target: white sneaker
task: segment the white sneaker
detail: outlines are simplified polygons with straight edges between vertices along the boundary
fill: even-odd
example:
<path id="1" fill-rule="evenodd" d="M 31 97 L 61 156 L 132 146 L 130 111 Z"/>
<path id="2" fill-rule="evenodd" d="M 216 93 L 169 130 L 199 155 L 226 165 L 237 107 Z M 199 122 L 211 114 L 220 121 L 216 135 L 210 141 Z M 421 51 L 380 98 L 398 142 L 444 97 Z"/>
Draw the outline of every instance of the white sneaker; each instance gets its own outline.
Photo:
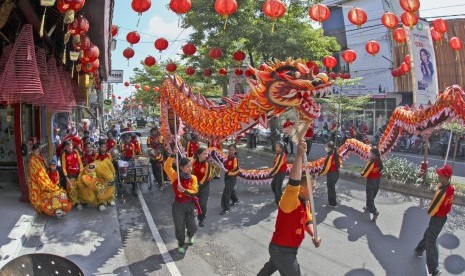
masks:
<path id="1" fill-rule="evenodd" d="M 55 213 L 57 218 L 61 218 L 63 216 L 63 212 L 60 208 L 59 210 L 56 210 Z"/>
<path id="2" fill-rule="evenodd" d="M 105 205 L 101 204 L 100 206 L 99 204 L 99 208 L 98 206 L 99 211 L 105 211 L 106 209 Z"/>
<path id="3" fill-rule="evenodd" d="M 77 204 L 77 208 L 79 211 L 83 210 L 83 208 L 82 204 Z"/>
<path id="4" fill-rule="evenodd" d="M 110 201 L 109 205 L 112 206 L 116 206 L 116 204 L 114 200 L 113 200 L 111 201 Z"/>

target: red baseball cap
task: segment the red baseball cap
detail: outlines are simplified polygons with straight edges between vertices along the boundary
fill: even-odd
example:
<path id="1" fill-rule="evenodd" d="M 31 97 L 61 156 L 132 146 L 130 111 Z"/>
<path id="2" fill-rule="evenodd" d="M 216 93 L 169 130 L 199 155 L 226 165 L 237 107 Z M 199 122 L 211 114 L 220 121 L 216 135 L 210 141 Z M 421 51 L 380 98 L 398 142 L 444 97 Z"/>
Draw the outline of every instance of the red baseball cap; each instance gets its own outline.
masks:
<path id="1" fill-rule="evenodd" d="M 446 165 L 441 168 L 437 168 L 436 171 L 437 174 L 440 175 L 444 176 L 448 178 L 451 178 L 453 172 L 452 168 L 448 165 Z"/>

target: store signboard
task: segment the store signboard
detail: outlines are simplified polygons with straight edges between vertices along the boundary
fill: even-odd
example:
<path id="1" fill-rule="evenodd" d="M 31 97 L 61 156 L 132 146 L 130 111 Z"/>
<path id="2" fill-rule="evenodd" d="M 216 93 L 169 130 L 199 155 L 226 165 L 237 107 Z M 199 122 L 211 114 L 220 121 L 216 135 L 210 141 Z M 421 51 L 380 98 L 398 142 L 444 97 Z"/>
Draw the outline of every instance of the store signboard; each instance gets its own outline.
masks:
<path id="1" fill-rule="evenodd" d="M 111 70 L 110 75 L 108 77 L 107 82 L 110 83 L 123 83 L 123 70 Z"/>

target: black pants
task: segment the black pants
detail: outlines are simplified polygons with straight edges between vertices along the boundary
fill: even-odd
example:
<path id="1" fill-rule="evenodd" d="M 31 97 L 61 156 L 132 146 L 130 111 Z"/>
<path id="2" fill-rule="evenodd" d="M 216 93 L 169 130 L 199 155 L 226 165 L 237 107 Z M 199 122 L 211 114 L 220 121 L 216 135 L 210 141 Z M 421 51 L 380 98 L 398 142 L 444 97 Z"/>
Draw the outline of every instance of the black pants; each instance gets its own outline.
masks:
<path id="1" fill-rule="evenodd" d="M 197 231 L 197 227 L 195 219 L 195 205 L 193 201 L 189 201 L 184 203 L 174 201 L 172 205 L 172 213 L 175 229 L 175 236 L 178 241 L 178 246 L 183 247 L 185 243 L 186 230 L 187 228 L 187 235 L 190 239 Z"/>
<path id="2" fill-rule="evenodd" d="M 197 196 L 199 200 L 199 202 L 200 208 L 202 212 L 203 213 L 198 215 L 198 219 L 200 220 L 204 220 L 206 216 L 207 210 L 207 204 L 209 196 L 210 188 L 210 182 L 207 182 L 199 186 L 198 192 Z"/>
<path id="3" fill-rule="evenodd" d="M 335 186 L 339 178 L 339 171 L 335 170 L 337 171 L 327 173 L 327 180 L 328 200 L 328 204 L 331 205 L 336 206 L 337 204 L 336 195 L 336 191 Z"/>
<path id="4" fill-rule="evenodd" d="M 284 141 L 286 145 L 287 143 L 289 146 L 290 154 L 293 154 L 293 144 L 292 140 L 290 136 L 286 137 L 284 137 Z"/>
<path id="5" fill-rule="evenodd" d="M 440 218 L 433 215 L 430 220 L 428 227 L 425 232 L 422 240 L 420 241 L 415 250 L 420 253 L 423 253 L 426 249 L 427 264 L 428 270 L 430 274 L 434 272 L 438 267 L 438 253 L 437 244 L 436 244 L 438 236 L 442 229 L 447 219 L 447 216 Z"/>
<path id="6" fill-rule="evenodd" d="M 162 168 L 160 164 L 157 162 L 152 160 L 150 161 L 151 165 L 153 174 L 155 179 L 158 184 L 158 186 L 163 186 L 162 175 Z"/>
<path id="7" fill-rule="evenodd" d="M 286 175 L 286 173 L 284 172 L 278 172 L 273 178 L 271 185 L 272 190 L 275 196 L 275 201 L 278 205 L 282 195 L 282 187 L 284 179 Z"/>
<path id="8" fill-rule="evenodd" d="M 377 210 L 374 203 L 374 200 L 379 190 L 380 180 L 380 178 L 376 179 L 367 179 L 366 188 L 366 206 L 368 211 L 373 214 L 377 212 Z"/>
<path id="9" fill-rule="evenodd" d="M 270 243 L 269 246 L 270 259 L 264 266 L 256 276 L 268 276 L 272 274 L 277 271 L 283 276 L 301 276 L 300 266 L 297 260 L 297 255 L 298 249 L 280 246 Z"/>
<path id="10" fill-rule="evenodd" d="M 305 140 L 307 147 L 306 154 L 308 159 L 308 156 L 311 150 L 312 144 L 312 139 L 305 139 Z"/>
<path id="11" fill-rule="evenodd" d="M 237 176 L 231 176 L 225 175 L 225 185 L 222 196 L 221 201 L 221 206 L 223 210 L 229 210 L 229 205 L 231 200 L 233 203 L 238 201 L 237 194 L 236 196 L 235 186 L 237 178 Z"/>

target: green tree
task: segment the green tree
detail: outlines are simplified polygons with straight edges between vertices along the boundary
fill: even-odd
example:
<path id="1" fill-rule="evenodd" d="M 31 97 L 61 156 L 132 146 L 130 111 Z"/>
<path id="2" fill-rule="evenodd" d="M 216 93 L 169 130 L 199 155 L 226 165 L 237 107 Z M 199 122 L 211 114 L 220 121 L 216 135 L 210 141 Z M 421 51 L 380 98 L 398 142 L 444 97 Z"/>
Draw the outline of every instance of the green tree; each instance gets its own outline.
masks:
<path id="1" fill-rule="evenodd" d="M 453 168 L 455 163 L 458 145 L 459 139 L 459 137 L 465 133 L 465 126 L 457 122 L 451 122 L 443 125 L 443 129 L 449 130 L 450 131 L 455 135 L 454 154 L 453 158 L 452 167 Z M 447 156 L 446 158 L 446 163 L 447 161 Z"/>
<path id="2" fill-rule="evenodd" d="M 328 116 L 332 116 L 336 118 L 337 129 L 342 123 L 342 119 L 348 120 L 352 120 L 356 118 L 356 114 L 363 111 L 365 105 L 367 105 L 371 100 L 371 95 L 368 95 L 353 97 L 342 95 L 340 91 L 339 94 L 331 97 L 317 99 L 318 103 L 322 104 L 322 111 L 324 115 Z M 335 87 L 342 91 L 343 88 L 360 82 L 360 78 L 345 80 L 338 78 L 335 82 Z"/>

